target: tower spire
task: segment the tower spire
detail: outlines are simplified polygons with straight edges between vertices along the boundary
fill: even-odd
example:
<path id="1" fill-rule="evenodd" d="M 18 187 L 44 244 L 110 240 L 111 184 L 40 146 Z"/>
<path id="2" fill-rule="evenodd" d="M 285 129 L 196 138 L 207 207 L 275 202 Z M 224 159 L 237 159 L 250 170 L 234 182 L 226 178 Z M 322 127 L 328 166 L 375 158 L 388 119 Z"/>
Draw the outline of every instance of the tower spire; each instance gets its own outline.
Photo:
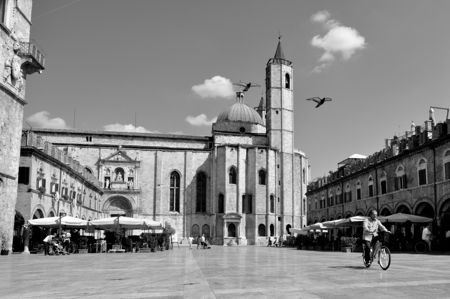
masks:
<path id="1" fill-rule="evenodd" d="M 281 34 L 279 34 L 278 39 L 279 40 L 278 43 L 276 51 L 274 57 L 274 59 L 280 59 L 285 60 L 285 58 L 283 50 L 281 44 L 281 36 L 282 38 Z"/>

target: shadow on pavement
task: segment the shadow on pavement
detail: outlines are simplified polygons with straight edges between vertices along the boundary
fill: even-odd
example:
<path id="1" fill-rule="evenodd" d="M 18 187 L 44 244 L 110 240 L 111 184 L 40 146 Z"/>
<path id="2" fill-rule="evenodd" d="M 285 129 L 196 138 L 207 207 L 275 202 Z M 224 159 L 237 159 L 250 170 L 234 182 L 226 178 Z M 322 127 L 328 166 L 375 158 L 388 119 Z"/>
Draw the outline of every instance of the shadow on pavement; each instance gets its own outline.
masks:
<path id="1" fill-rule="evenodd" d="M 366 269 L 366 267 L 364 266 L 353 266 L 350 265 L 346 266 L 331 266 L 328 268 L 341 269 Z"/>

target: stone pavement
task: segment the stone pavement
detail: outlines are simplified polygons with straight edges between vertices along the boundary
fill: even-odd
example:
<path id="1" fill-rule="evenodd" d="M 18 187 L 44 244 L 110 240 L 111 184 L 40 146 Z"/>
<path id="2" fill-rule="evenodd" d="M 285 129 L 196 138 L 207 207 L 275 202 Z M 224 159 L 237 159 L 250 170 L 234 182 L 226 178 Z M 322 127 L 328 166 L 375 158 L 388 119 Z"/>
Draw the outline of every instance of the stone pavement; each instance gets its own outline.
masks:
<path id="1" fill-rule="evenodd" d="M 0 256 L 0 298 L 7 298 L 239 298 L 423 298 L 450 298 L 450 255 L 393 254 L 391 267 L 385 272 L 375 264 L 369 269 L 363 267 L 360 253 L 301 251 L 290 248 L 244 247 L 224 247 L 214 246 L 209 250 L 182 248 L 156 253 L 93 254 L 62 256 L 20 255 Z"/>

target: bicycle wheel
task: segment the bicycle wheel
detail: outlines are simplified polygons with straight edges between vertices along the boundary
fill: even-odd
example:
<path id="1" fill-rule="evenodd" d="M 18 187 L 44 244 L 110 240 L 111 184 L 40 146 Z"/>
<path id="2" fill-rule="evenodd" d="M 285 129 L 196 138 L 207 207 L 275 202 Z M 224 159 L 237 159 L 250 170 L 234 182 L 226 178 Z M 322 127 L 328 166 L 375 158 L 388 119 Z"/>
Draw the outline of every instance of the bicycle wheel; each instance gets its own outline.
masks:
<path id="1" fill-rule="evenodd" d="M 383 270 L 387 270 L 389 268 L 391 261 L 391 255 L 390 251 L 386 246 L 382 246 L 379 250 L 378 255 L 378 262 L 380 266 Z"/>

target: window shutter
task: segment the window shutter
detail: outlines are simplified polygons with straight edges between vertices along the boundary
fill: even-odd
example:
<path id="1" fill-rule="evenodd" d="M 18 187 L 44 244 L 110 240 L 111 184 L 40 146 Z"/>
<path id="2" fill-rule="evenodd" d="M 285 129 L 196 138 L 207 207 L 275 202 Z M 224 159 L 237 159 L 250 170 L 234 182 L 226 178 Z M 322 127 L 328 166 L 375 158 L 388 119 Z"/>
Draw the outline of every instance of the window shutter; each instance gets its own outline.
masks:
<path id="1" fill-rule="evenodd" d="M 407 189 L 407 177 L 405 173 L 402 178 L 403 180 L 403 188 L 406 189 Z"/>
<path id="2" fill-rule="evenodd" d="M 394 183 L 395 181 L 395 189 L 396 191 L 399 190 L 399 181 L 400 177 L 396 177 Z"/>

